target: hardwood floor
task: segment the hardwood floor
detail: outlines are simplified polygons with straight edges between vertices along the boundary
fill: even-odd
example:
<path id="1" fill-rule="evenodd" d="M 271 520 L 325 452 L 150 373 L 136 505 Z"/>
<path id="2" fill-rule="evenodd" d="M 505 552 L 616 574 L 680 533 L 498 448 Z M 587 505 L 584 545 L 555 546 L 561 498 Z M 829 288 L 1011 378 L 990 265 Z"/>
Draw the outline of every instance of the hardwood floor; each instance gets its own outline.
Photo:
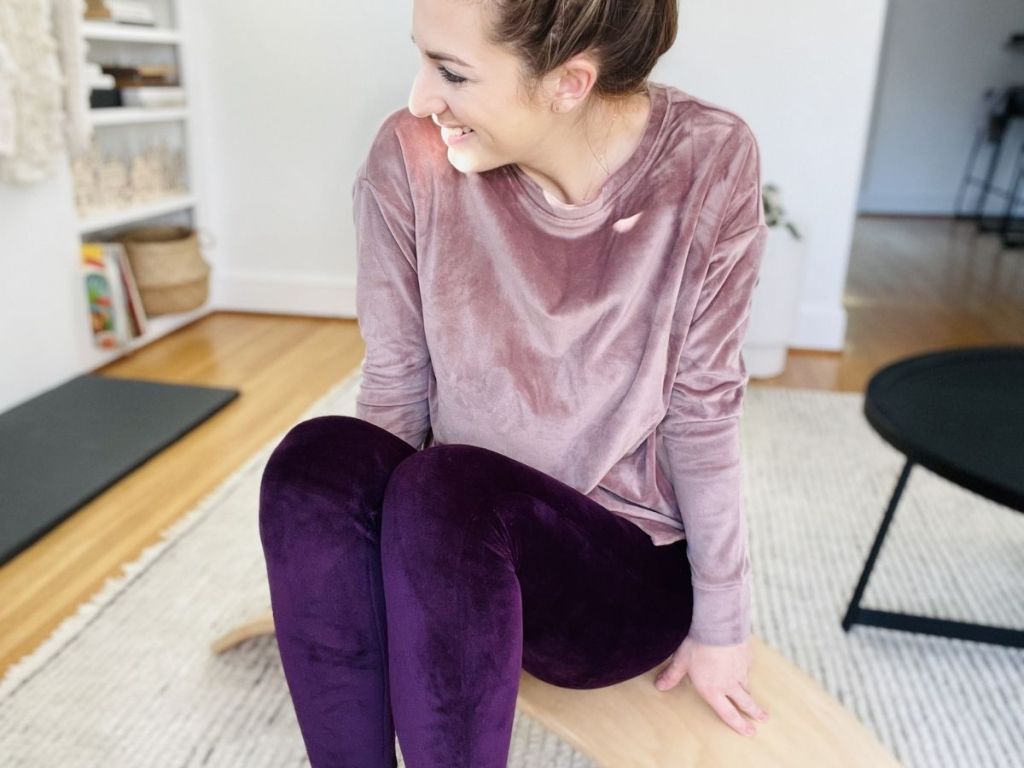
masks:
<path id="1" fill-rule="evenodd" d="M 0 569 L 0 673 L 39 644 L 67 616 L 146 547 L 270 439 L 294 423 L 310 404 L 357 368 L 364 350 L 355 320 L 218 312 L 100 370 L 105 375 L 240 388 L 243 395 L 222 411 L 119 482 Z M 891 360 L 923 350 L 970 344 L 1024 343 L 1024 250 L 1001 250 L 994 235 L 975 236 L 972 225 L 940 219 L 862 217 L 857 224 L 845 298 L 849 319 L 846 349 L 838 353 L 792 350 L 786 373 L 769 381 L 752 381 L 750 386 L 782 386 L 860 392 L 873 371 Z"/>
<path id="2" fill-rule="evenodd" d="M 355 320 L 221 313 L 215 313 L 101 369 L 105 375 L 240 388 L 239 398 L 106 491 L 0 569 L 0 671 L 37 646 L 66 617 L 101 587 L 108 576 L 115 576 L 147 546 L 159 540 L 161 532 L 190 509 L 270 439 L 296 422 L 308 406 L 358 367 L 364 350 Z"/>
<path id="3" fill-rule="evenodd" d="M 1024 344 L 1024 249 L 1003 249 L 994 234 L 978 235 L 970 222 L 928 217 L 861 217 L 856 224 L 843 302 L 849 316 L 844 350 L 835 354 L 791 349 L 784 374 L 771 380 L 751 382 L 751 386 L 779 386 L 846 391 L 863 391 L 871 375 L 881 367 L 903 357 L 932 350 L 971 345 Z"/>

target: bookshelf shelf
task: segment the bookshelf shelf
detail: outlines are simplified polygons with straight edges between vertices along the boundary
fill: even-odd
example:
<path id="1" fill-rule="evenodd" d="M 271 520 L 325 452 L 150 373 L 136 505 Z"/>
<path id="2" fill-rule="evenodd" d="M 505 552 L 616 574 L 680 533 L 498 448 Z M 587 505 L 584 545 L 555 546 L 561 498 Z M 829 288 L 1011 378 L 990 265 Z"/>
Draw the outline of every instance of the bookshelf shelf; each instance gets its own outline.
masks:
<path id="1" fill-rule="evenodd" d="M 133 339 L 128 346 L 128 351 L 133 351 L 194 321 L 210 313 L 211 309 L 207 304 L 203 306 L 187 312 L 167 314 L 148 318 L 146 333 Z"/>
<path id="2" fill-rule="evenodd" d="M 182 195 L 113 211 L 93 214 L 79 220 L 79 231 L 81 235 L 87 235 L 98 231 L 131 223 L 191 208 L 196 204 L 195 198 L 191 195 Z"/>
<path id="3" fill-rule="evenodd" d="M 82 23 L 82 34 L 86 39 L 112 41 L 158 44 L 179 44 L 183 40 L 180 31 L 173 29 L 165 29 L 128 25 L 111 22 L 87 21 Z"/>
<path id="4" fill-rule="evenodd" d="M 189 116 L 187 107 L 165 108 L 149 108 L 113 107 L 111 108 L 94 108 L 90 110 L 90 116 L 93 126 L 100 126 L 125 125 L 186 120 Z"/>
<path id="5" fill-rule="evenodd" d="M 92 174 L 93 189 L 84 181 L 85 199 L 113 200 L 119 196 L 110 189 L 128 170 L 128 185 L 139 184 L 139 189 L 167 188 L 167 196 L 108 209 L 79 211 L 77 226 L 85 254 L 85 244 L 116 241 L 124 228 L 167 217 L 166 223 L 198 230 L 200 210 L 196 181 L 195 157 L 189 148 L 194 146 L 194 104 L 159 107 L 116 107 L 88 109 L 91 125 L 97 129 L 93 149 L 97 156 L 76 170 Z M 89 292 L 94 322 L 104 320 L 106 314 L 113 314 L 115 323 L 92 333 L 105 344 L 115 337 L 118 345 L 109 348 L 96 346 L 100 366 L 116 360 L 213 312 L 211 300 L 192 310 L 142 318 L 143 302 L 133 287 L 132 267 L 123 248 L 119 251 L 107 245 L 99 248 L 100 258 L 89 248 L 93 273 L 107 278 L 107 295 L 100 280 L 94 280 Z M 151 0 L 157 27 L 123 24 L 110 21 L 84 20 L 80 26 L 88 61 L 99 66 L 171 65 L 177 76 L 173 78 L 190 98 L 189 38 L 180 25 L 179 0 Z M 143 153 L 163 144 L 166 139 L 181 146 L 184 176 L 173 183 L 157 163 L 166 161 L 163 157 L 144 157 L 142 164 L 133 162 Z M 120 160 L 121 168 L 112 163 L 107 169 L 107 157 Z M 132 199 L 135 188 L 130 186 L 124 199 Z M 175 193 L 169 190 L 181 184 L 187 188 Z M 143 326 L 145 330 L 140 336 L 129 336 Z M 104 298 L 109 305 L 104 312 Z"/>
<path id="6" fill-rule="evenodd" d="M 96 363 L 96 367 L 101 367 L 129 354 L 209 314 L 214 310 L 207 304 L 196 309 L 186 312 L 163 315 L 147 318 L 147 332 L 133 339 L 126 345 L 110 349 L 98 350 L 99 358 Z"/>

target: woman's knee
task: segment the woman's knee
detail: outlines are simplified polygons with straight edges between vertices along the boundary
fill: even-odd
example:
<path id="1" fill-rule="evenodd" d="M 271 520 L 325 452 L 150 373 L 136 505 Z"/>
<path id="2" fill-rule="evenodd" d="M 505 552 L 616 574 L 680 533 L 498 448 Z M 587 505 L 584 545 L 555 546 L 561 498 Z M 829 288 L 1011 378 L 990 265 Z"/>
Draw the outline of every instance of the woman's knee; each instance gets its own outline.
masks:
<path id="1" fill-rule="evenodd" d="M 382 505 L 382 538 L 400 536 L 405 540 L 441 546 L 453 536 L 468 533 L 476 537 L 503 536 L 500 505 L 496 504 L 495 489 L 490 480 L 494 474 L 490 463 L 497 454 L 476 446 L 457 444 L 441 444 L 428 447 L 407 458 L 396 467 L 387 482 Z"/>
<path id="2" fill-rule="evenodd" d="M 259 516 L 260 533 L 267 551 L 277 551 L 284 547 L 289 539 L 346 535 L 353 523 L 364 525 L 370 521 L 358 519 L 358 512 L 379 509 L 390 473 L 413 449 L 403 440 L 375 425 L 354 417 L 342 415 L 328 415 L 308 419 L 294 426 L 273 450 L 263 471 L 260 489 Z"/>

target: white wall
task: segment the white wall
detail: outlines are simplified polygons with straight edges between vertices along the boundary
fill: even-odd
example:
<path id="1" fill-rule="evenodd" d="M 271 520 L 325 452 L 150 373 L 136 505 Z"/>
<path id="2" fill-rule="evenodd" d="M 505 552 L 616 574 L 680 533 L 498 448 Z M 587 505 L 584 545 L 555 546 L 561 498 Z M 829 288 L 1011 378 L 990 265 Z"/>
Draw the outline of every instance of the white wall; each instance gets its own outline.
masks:
<path id="1" fill-rule="evenodd" d="M 1024 54 L 1011 52 L 1003 47 L 1011 31 L 1024 31 L 1024 0 L 891 0 L 876 101 L 877 105 L 859 207 L 864 213 L 952 214 L 960 181 L 983 111 L 983 92 L 989 88 L 1024 83 Z M 1015 155 L 1006 151 L 996 181 L 1006 188 Z M 1019 124 L 1013 135 L 1007 137 L 1007 149 L 1019 147 L 1022 138 Z M 984 158 L 980 158 L 975 175 L 982 175 Z M 974 193 L 966 199 L 969 207 L 975 199 Z"/>
<path id="2" fill-rule="evenodd" d="M 180 0 L 188 37 L 186 70 L 193 106 L 193 169 L 202 212 L 196 223 L 215 237 L 212 307 L 355 317 L 355 258 L 350 191 L 352 180 L 384 115 L 405 105 L 418 55 L 408 39 L 412 2 L 350 3 L 310 0 L 287 9 L 268 3 L 235 4 Z M 738 111 L 752 126 L 762 146 L 765 179 L 781 185 L 790 214 L 806 232 L 809 251 L 803 290 L 801 320 L 794 346 L 841 349 L 846 324 L 841 302 L 886 0 L 845 3 L 787 0 L 762 5 L 743 0 L 687 0 L 681 4 L 680 32 L 675 46 L 658 65 L 653 77 Z M 99 364 L 102 358 L 88 336 L 69 173 L 64 169 L 54 180 L 25 189 L 0 186 L 0 264 L 5 333 L 0 334 L 0 411 Z"/>
<path id="3" fill-rule="evenodd" d="M 806 237 L 805 274 L 792 277 L 802 282 L 801 307 L 792 346 L 810 349 L 839 350 L 843 345 L 847 318 L 842 302 L 870 117 L 887 0 L 863 0 L 843 3 L 814 0 L 776 0 L 770 3 L 753 3 L 748 0 L 686 0 L 680 3 L 680 31 L 674 48 L 660 61 L 655 73 L 691 93 L 734 109 L 749 122 L 761 145 L 763 181 L 779 184 L 785 209 Z"/>
<path id="4" fill-rule="evenodd" d="M 408 36 L 412 3 L 336 3 L 323 0 L 296 5 L 283 14 L 277 6 L 250 5 L 244 14 L 233 4 L 182 0 L 193 21 L 193 48 L 204 69 L 202 110 L 207 122 L 203 152 L 209 163 L 210 225 L 219 243 L 219 274 L 215 280 L 215 302 L 221 307 L 332 316 L 355 317 L 355 262 L 351 199 L 352 180 L 384 115 L 405 103 L 416 57 Z"/>
<path id="5" fill-rule="evenodd" d="M 205 39 L 201 44 L 211 92 L 209 152 L 217 177 L 212 186 L 214 225 L 223 248 L 218 298 L 224 306 L 353 317 L 355 265 L 350 193 L 353 176 L 383 115 L 405 104 L 418 58 L 407 34 L 411 21 L 411 3 L 337 4 L 324 1 L 296 6 L 289 14 L 241 14 L 224 4 L 189 1 Z M 845 314 L 841 304 L 885 10 L 885 0 L 841 4 L 794 0 L 757 4 L 744 0 L 688 0 L 681 4 L 680 32 L 675 46 L 658 65 L 652 77 L 738 111 L 750 122 L 762 145 L 765 178 L 780 184 L 792 216 L 807 233 L 808 253 L 804 290 L 796 346 L 839 350 L 845 333 Z"/>
<path id="6" fill-rule="evenodd" d="M 67 163 L 57 163 L 58 172 L 49 180 L 26 186 L 0 185 L 0 317 L 3 321 L 3 330 L 0 334 L 0 411 L 97 364 L 100 355 L 91 343 L 84 287 L 78 269 L 79 249 L 70 172 Z"/>

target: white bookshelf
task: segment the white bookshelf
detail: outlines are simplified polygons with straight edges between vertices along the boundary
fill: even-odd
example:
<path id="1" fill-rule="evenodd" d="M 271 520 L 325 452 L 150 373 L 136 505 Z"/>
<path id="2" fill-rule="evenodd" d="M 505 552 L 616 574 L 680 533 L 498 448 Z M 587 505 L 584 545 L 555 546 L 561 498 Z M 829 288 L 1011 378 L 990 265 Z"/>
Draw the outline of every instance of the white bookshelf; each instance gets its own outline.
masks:
<path id="1" fill-rule="evenodd" d="M 182 43 L 182 36 L 179 30 L 167 28 L 162 29 L 121 24 L 111 22 L 87 21 L 82 24 L 82 35 L 88 40 L 98 40 L 135 43 L 166 44 L 176 45 Z"/>
<path id="2" fill-rule="evenodd" d="M 192 209 L 195 205 L 195 198 L 190 195 L 184 195 L 159 200 L 122 209 L 94 213 L 79 219 L 79 231 L 82 236 L 126 225 L 132 224 L 176 212 Z"/>
<path id="3" fill-rule="evenodd" d="M 179 131 L 184 152 L 188 189 L 185 193 L 120 209 L 86 212 L 78 218 L 78 230 L 83 241 L 110 239 L 125 227 L 149 223 L 153 220 L 169 217 L 168 223 L 184 223 L 183 216 L 198 228 L 198 202 L 194 188 L 196 175 L 190 146 L 192 111 L 190 105 L 165 108 L 110 107 L 89 109 L 94 131 L 102 144 L 128 148 L 145 135 L 138 131 Z M 174 61 L 182 87 L 189 91 L 186 55 L 188 47 L 185 33 L 179 27 L 179 0 L 151 0 L 158 27 L 150 27 L 89 20 L 82 23 L 82 36 L 89 50 L 88 59 L 105 64 L 126 65 Z M 102 365 L 130 353 L 208 314 L 212 309 L 208 302 L 201 307 L 185 312 L 147 317 L 147 331 L 123 347 L 102 351 Z"/>
<path id="4" fill-rule="evenodd" d="M 156 108 L 112 107 L 110 108 L 96 108 L 89 110 L 93 127 L 165 122 L 183 121 L 189 119 L 188 107 Z"/>

